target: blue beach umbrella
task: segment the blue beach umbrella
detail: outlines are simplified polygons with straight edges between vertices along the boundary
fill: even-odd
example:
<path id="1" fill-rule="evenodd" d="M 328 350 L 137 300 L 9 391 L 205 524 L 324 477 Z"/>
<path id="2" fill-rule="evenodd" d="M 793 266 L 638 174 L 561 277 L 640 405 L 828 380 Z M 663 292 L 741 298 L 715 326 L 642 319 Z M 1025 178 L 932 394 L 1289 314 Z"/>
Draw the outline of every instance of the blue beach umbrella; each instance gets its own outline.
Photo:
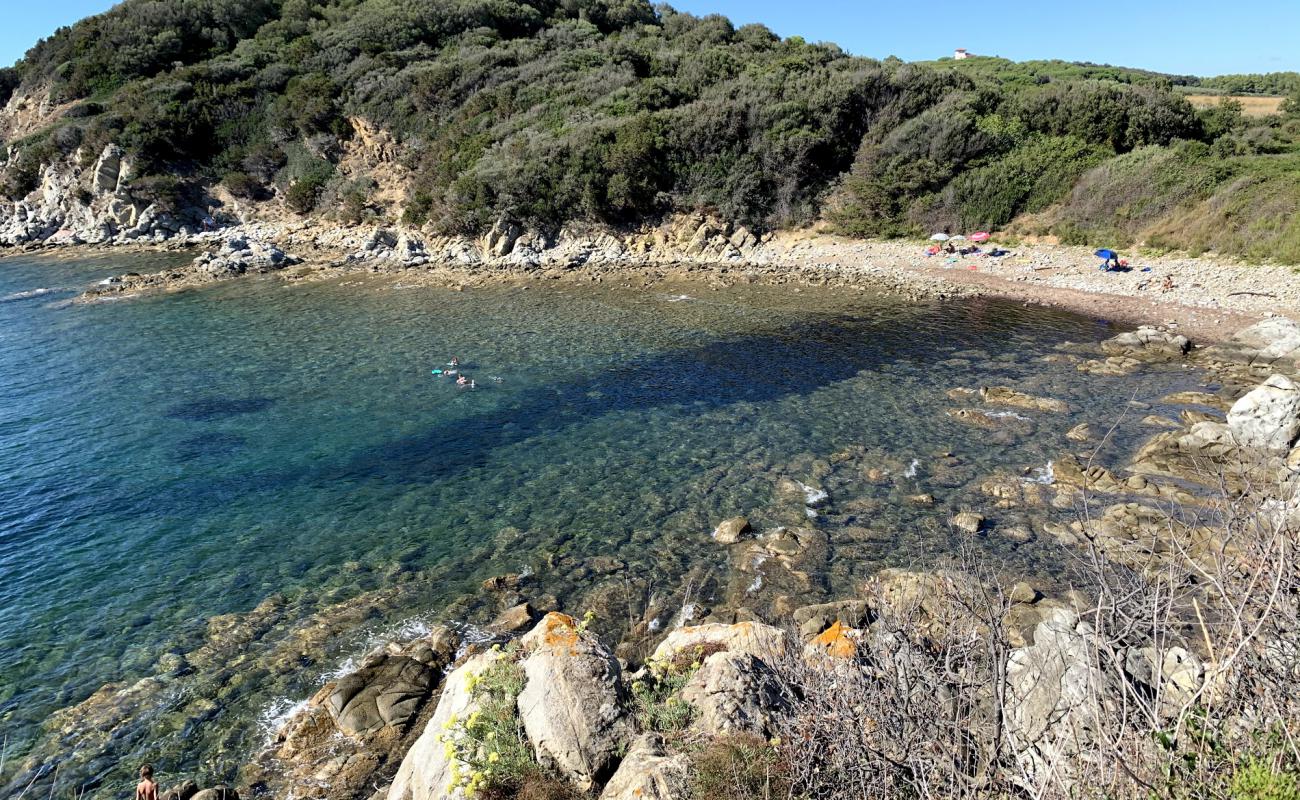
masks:
<path id="1" fill-rule="evenodd" d="M 1095 251 L 1095 255 L 1100 258 L 1107 259 L 1117 258 L 1117 254 L 1113 251 L 1109 249 L 1100 249 Z"/>

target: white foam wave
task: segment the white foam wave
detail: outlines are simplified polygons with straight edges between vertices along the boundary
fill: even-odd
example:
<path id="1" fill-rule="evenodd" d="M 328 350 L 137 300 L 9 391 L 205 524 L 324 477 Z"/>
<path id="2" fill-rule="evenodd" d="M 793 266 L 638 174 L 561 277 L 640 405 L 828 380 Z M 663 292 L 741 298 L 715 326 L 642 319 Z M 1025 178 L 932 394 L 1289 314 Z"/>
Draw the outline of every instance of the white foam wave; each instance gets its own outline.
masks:
<path id="1" fill-rule="evenodd" d="M 1035 468 L 1029 475 L 1023 478 L 1024 482 L 1036 484 L 1050 485 L 1055 482 L 1054 469 L 1052 461 L 1048 461 L 1044 467 Z"/>
<path id="2" fill-rule="evenodd" d="M 909 478 L 913 478 L 917 476 L 918 469 L 920 465 L 919 459 L 913 459 L 907 468 L 903 473 L 903 477 Z"/>
<path id="3" fill-rule="evenodd" d="M 51 288 L 38 288 L 36 289 L 17 292 L 1 297 L 0 302 L 6 302 L 15 301 L 37 297 L 57 291 L 59 289 Z"/>
<path id="4" fill-rule="evenodd" d="M 308 700 L 293 701 L 287 698 L 277 698 L 267 705 L 259 714 L 257 718 L 257 727 L 261 734 L 263 746 L 271 745 L 285 725 L 308 707 Z"/>

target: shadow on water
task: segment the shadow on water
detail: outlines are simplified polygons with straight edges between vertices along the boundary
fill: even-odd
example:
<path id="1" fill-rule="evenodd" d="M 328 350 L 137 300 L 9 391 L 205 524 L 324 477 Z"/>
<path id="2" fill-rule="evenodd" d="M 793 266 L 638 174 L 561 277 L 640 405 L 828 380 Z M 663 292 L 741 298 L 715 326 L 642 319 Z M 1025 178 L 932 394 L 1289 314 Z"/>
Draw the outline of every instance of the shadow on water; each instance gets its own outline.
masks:
<path id="1" fill-rule="evenodd" d="M 247 444 L 247 438 L 237 434 L 213 432 L 190 436 L 178 443 L 173 453 L 173 457 L 176 462 L 186 462 L 199 459 L 228 457 L 244 449 Z"/>
<path id="2" fill-rule="evenodd" d="M 273 398 L 261 397 L 233 398 L 228 397 L 209 397 L 182 402 L 171 407 L 164 415 L 170 418 L 188 421 L 208 421 L 236 415 L 261 412 L 271 407 L 276 402 Z"/>
<path id="3" fill-rule="evenodd" d="M 423 434 L 395 440 L 358 455 L 344 467 L 344 475 L 322 475 L 323 480 L 372 479 L 396 482 L 441 478 L 486 464 L 495 450 L 611 414 L 674 405 L 701 413 L 741 403 L 769 403 L 793 396 L 801 396 L 892 362 L 907 361 L 918 367 L 944 359 L 952 348 L 982 347 L 1004 349 L 1014 346 L 1006 333 L 1026 323 L 1012 318 L 997 304 L 970 303 L 951 307 L 952 317 L 940 332 L 928 327 L 921 335 L 896 313 L 872 318 L 844 315 L 803 322 L 777 331 L 709 341 L 696 346 L 615 363 L 595 373 L 537 387 L 526 400 L 437 425 Z"/>

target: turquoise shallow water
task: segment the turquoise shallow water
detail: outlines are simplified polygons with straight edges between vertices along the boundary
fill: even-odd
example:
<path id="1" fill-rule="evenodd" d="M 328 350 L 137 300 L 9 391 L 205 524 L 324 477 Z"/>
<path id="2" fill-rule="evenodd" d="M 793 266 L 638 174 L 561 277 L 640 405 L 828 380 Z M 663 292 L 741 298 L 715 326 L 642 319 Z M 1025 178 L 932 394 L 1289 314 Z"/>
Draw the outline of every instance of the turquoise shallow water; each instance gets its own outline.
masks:
<path id="1" fill-rule="evenodd" d="M 1103 320 L 992 301 L 909 305 L 859 292 L 770 287 L 626 289 L 561 285 L 449 291 L 367 276 L 305 285 L 255 278 L 192 292 L 89 306 L 67 304 L 75 289 L 110 274 L 163 268 L 173 255 L 67 260 L 15 257 L 0 260 L 0 720 L 13 762 L 42 739 L 42 723 L 54 710 L 79 702 L 107 681 L 129 681 L 155 673 L 161 654 L 195 646 L 212 615 L 247 611 L 274 592 L 290 597 L 293 615 L 385 585 L 404 572 L 438 568 L 443 578 L 421 589 L 413 604 L 358 624 L 373 631 L 414 614 L 436 618 L 446 603 L 502 571 L 534 570 L 541 590 L 571 602 L 593 578 L 587 568 L 547 566 L 613 555 L 633 574 L 674 592 L 698 565 L 726 566 L 708 531 L 722 517 L 748 512 L 758 525 L 788 522 L 772 505 L 776 476 L 816 482 L 820 463 L 849 447 L 880 463 L 888 479 L 828 478 L 833 503 L 815 523 L 831 534 L 848 523 L 877 531 L 874 540 L 838 549 L 820 593 L 844 592 L 880 566 L 931 562 L 955 546 L 942 521 L 955 508 L 989 504 L 973 488 L 994 469 L 1039 467 L 1065 450 L 1064 431 L 1084 420 L 1105 429 L 1130 399 L 1147 402 L 1200 381 L 1183 368 L 1155 368 L 1126 379 L 1083 377 L 1070 365 L 1041 361 L 1061 341 L 1094 342 L 1116 332 Z M 185 722 L 159 718 L 104 748 L 93 765 L 68 765 L 69 780 L 124 781 L 113 759 L 158 758 L 172 774 L 195 770 L 226 778 L 256 739 L 255 722 L 279 701 L 300 699 L 349 652 L 341 642 L 297 676 L 268 677 L 224 694 L 198 736 Z M 1036 415 L 1010 431 L 992 432 L 947 418 L 946 390 L 959 386 L 1006 385 L 1070 401 L 1070 415 Z M 1050 576 L 1068 557 L 1042 542 L 1017 548 L 993 536 L 979 546 L 1023 572 Z M 429 374 L 455 353 L 479 385 L 471 392 Z M 1142 435 L 1135 416 L 1122 422 L 1107 453 L 1119 457 Z M 907 506 L 904 496 L 926 490 L 939 499 L 933 510 Z M 961 468 L 937 464 L 939 451 L 951 451 Z"/>

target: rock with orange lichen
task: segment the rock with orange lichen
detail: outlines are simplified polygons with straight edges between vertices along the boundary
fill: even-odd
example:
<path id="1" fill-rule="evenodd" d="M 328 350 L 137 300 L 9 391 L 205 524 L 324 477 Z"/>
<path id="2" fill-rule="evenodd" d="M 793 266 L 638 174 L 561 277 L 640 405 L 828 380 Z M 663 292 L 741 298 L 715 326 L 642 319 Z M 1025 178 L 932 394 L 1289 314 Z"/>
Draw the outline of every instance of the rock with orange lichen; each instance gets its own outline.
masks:
<path id="1" fill-rule="evenodd" d="M 521 662 L 527 681 L 518 699 L 519 718 L 540 761 L 555 768 L 582 791 L 589 791 L 610 776 L 634 737 L 634 728 L 626 706 L 619 664 L 607 647 L 569 616 L 553 611 L 520 640 L 526 655 Z"/>
<path id="2" fill-rule="evenodd" d="M 816 655 L 825 655 L 833 658 L 852 659 L 857 655 L 860 631 L 847 627 L 837 619 L 831 626 L 811 640 L 807 647 L 807 651 Z"/>

